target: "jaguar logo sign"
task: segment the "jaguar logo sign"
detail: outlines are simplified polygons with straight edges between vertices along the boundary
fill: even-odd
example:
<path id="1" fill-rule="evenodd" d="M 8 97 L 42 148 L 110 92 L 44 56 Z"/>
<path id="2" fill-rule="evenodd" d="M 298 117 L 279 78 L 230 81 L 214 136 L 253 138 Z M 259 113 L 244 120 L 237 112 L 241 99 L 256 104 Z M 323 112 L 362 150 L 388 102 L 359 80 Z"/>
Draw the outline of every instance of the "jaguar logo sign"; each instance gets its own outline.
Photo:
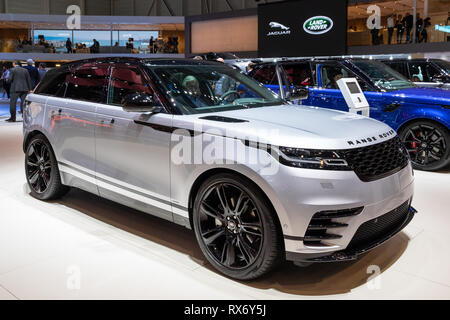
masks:
<path id="1" fill-rule="evenodd" d="M 333 28 L 333 21 L 331 18 L 324 16 L 315 16 L 308 19 L 304 22 L 303 27 L 304 31 L 310 34 L 316 35 L 323 34 L 329 31 Z"/>
<path id="2" fill-rule="evenodd" d="M 269 24 L 270 28 L 275 29 L 279 29 L 277 30 L 271 31 L 266 35 L 269 36 L 275 36 L 284 35 L 288 35 L 291 33 L 290 28 L 280 23 L 271 21 Z"/>

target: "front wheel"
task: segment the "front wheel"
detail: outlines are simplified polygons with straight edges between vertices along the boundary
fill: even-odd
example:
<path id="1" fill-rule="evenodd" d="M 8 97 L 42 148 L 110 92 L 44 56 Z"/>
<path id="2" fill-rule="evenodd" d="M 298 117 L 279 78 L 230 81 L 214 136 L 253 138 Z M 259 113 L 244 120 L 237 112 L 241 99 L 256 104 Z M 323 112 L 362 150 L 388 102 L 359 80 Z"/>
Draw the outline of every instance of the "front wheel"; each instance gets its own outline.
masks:
<path id="1" fill-rule="evenodd" d="M 198 192 L 194 203 L 193 214 L 193 224 L 197 240 L 202 251 L 209 262 L 218 270 L 228 276 L 236 279 L 247 280 L 259 277 L 273 269 L 283 258 L 283 248 L 281 234 L 273 210 L 260 190 L 249 181 L 239 176 L 226 173 L 212 176 L 203 183 Z"/>
<path id="2" fill-rule="evenodd" d="M 56 159 L 54 154 L 50 145 L 43 135 L 37 134 L 36 136 L 32 137 L 26 148 L 25 161 L 25 171 L 27 182 L 34 197 L 43 200 L 49 200 L 58 198 L 64 195 L 69 189 L 67 186 L 62 185 Z"/>
<path id="3" fill-rule="evenodd" d="M 414 168 L 419 170 L 432 171 L 441 169 L 450 164 L 450 136 L 449 129 L 437 123 L 430 121 L 424 120 L 411 123 L 401 130 L 400 135 L 402 141 L 406 147 L 410 156 Z"/>

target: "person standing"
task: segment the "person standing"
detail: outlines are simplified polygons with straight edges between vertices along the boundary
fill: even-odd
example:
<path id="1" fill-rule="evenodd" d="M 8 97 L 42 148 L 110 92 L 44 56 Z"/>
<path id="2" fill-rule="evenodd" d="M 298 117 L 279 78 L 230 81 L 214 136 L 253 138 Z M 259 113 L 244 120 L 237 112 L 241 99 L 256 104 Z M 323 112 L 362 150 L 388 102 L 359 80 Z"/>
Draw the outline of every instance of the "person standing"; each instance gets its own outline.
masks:
<path id="1" fill-rule="evenodd" d="M 66 42 L 66 46 L 65 44 L 67 51 L 67 53 L 73 53 L 72 44 L 71 40 L 69 39 L 71 38 L 67 38 Z"/>
<path id="2" fill-rule="evenodd" d="M 10 122 L 16 122 L 16 107 L 17 101 L 20 97 L 21 103 L 21 113 L 25 102 L 26 95 L 31 91 L 31 81 L 29 72 L 24 68 L 21 67 L 19 61 L 13 61 L 13 67 L 10 71 L 9 76 L 7 80 L 11 85 L 10 94 L 11 92 L 10 105 L 10 118 L 5 121 Z"/>
<path id="3" fill-rule="evenodd" d="M 395 27 L 394 21 L 394 17 L 395 16 L 391 15 L 387 18 L 388 32 L 388 44 L 391 44 L 392 38 L 394 31 L 394 25 Z"/>
<path id="4" fill-rule="evenodd" d="M 32 89 L 37 85 L 40 79 L 38 69 L 34 66 L 34 62 L 32 59 L 28 59 L 27 62 L 27 66 L 24 67 L 29 73 L 30 76 Z"/>
<path id="5" fill-rule="evenodd" d="M 372 19 L 374 25 L 372 29 L 370 30 L 372 41 L 372 45 L 378 45 L 379 43 L 379 30 L 376 25 L 375 22 L 375 18 Z"/>
<path id="6" fill-rule="evenodd" d="M 416 18 L 416 43 L 420 43 L 422 41 L 421 38 L 422 32 L 423 30 L 424 20 L 421 18 L 419 13 L 417 13 Z"/>
<path id="7" fill-rule="evenodd" d="M 426 42 L 424 43 L 428 42 L 428 32 L 427 27 L 428 29 L 431 25 L 431 19 L 432 18 L 428 17 L 424 19 L 423 28 L 422 27 L 421 37 L 422 35 L 421 41 Z"/>
<path id="8" fill-rule="evenodd" d="M 404 31 L 404 25 L 402 21 L 403 19 L 402 15 L 398 15 L 397 18 L 396 22 L 397 36 L 397 44 L 401 44 L 402 43 L 402 39 Z"/>
<path id="9" fill-rule="evenodd" d="M 406 32 L 406 43 L 411 43 L 412 41 L 411 36 L 411 32 L 414 25 L 414 20 L 413 16 L 409 13 L 407 13 L 404 18 L 403 21 L 405 26 Z"/>
<path id="10" fill-rule="evenodd" d="M 9 76 L 10 72 L 10 69 L 5 66 L 3 68 L 3 72 L 1 78 L 1 80 L 3 85 L 4 93 L 3 91 L 2 100 L 4 97 L 6 92 L 6 96 L 8 100 L 10 97 L 10 84 L 7 80 Z"/>
<path id="11" fill-rule="evenodd" d="M 154 48 L 155 42 L 155 40 L 153 36 L 152 35 L 149 41 L 149 45 L 150 53 L 154 53 L 155 52 Z"/>
<path id="12" fill-rule="evenodd" d="M 44 63 L 40 63 L 39 66 L 38 70 L 39 74 L 39 78 L 41 81 L 46 73 L 46 64 Z"/>

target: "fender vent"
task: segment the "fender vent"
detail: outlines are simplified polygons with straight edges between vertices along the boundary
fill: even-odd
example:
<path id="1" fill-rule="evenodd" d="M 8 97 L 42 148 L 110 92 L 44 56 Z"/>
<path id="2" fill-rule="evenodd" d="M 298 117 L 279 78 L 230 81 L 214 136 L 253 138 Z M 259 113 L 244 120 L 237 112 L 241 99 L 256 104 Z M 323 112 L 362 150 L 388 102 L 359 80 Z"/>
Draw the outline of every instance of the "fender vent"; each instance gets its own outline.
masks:
<path id="1" fill-rule="evenodd" d="M 200 119 L 215 121 L 221 122 L 234 123 L 238 123 L 249 122 L 246 120 L 238 119 L 234 118 L 219 116 L 207 116 L 203 117 L 200 117 Z"/>
<path id="2" fill-rule="evenodd" d="M 304 237 L 304 244 L 307 246 L 327 246 L 321 242 L 324 240 L 329 240 L 338 239 L 342 237 L 341 235 L 335 234 L 335 229 L 347 227 L 349 224 L 337 222 L 332 220 L 335 219 L 357 215 L 361 213 L 364 207 L 357 207 L 357 208 L 338 210 L 333 210 L 323 211 L 315 213 L 311 220 Z"/>

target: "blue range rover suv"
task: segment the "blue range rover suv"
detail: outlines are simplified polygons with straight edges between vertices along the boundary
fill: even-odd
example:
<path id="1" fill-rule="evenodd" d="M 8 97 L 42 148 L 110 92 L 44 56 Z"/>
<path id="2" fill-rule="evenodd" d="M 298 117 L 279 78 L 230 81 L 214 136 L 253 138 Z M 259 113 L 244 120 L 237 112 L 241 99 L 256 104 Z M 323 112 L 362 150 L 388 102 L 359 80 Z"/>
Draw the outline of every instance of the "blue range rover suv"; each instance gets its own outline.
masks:
<path id="1" fill-rule="evenodd" d="M 340 77 L 356 77 L 370 105 L 370 116 L 387 124 L 397 131 L 407 148 L 415 168 L 430 171 L 441 169 L 450 163 L 450 90 L 445 90 L 433 88 L 420 88 L 400 74 L 386 65 L 379 61 L 363 59 L 330 59 L 288 60 L 281 60 L 257 64 L 249 74 L 255 79 L 279 94 L 284 98 L 293 98 L 307 88 L 307 95 L 297 103 L 304 105 L 309 105 L 339 110 L 348 111 L 347 105 L 342 94 L 338 88 L 336 82 Z"/>

